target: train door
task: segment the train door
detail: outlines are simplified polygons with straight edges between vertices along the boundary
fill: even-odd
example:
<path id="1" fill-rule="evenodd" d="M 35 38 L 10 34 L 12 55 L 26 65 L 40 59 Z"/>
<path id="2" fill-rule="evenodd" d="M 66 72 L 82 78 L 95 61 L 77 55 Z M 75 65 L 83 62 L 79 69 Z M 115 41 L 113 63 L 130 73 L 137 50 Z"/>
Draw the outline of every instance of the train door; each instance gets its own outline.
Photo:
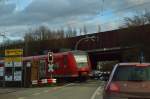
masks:
<path id="1" fill-rule="evenodd" d="M 67 64 L 68 66 L 67 61 L 67 55 L 64 55 L 60 58 L 59 63 L 60 61 L 59 66 L 61 73 L 62 78 L 63 77 L 67 76 L 68 72 L 68 69 L 67 66 L 68 68 Z"/>
<path id="2" fill-rule="evenodd" d="M 64 55 L 63 58 L 63 63 L 64 75 L 66 75 L 66 76 L 70 74 L 70 69 L 69 71 L 70 66 L 69 68 L 68 65 L 67 55 Z"/>
<path id="3" fill-rule="evenodd" d="M 63 64 L 63 59 L 62 61 L 63 57 L 61 56 L 59 57 L 57 57 L 55 64 L 56 65 L 58 66 L 58 70 L 57 68 L 54 73 L 56 74 L 53 74 L 57 77 L 62 77 L 64 75 Z"/>
<path id="4" fill-rule="evenodd" d="M 42 79 L 46 77 L 46 60 L 43 59 L 39 61 L 39 79 Z"/>
<path id="5" fill-rule="evenodd" d="M 64 63 L 64 56 L 62 55 L 60 56 L 58 56 L 53 59 L 55 60 L 54 63 L 55 68 L 53 73 L 55 77 L 64 77 L 66 73 L 66 66 L 67 68 L 66 61 L 67 61 L 66 59 Z"/>
<path id="6" fill-rule="evenodd" d="M 38 78 L 38 61 L 33 60 L 32 62 L 31 71 L 31 81 L 38 80 L 39 76 Z"/>

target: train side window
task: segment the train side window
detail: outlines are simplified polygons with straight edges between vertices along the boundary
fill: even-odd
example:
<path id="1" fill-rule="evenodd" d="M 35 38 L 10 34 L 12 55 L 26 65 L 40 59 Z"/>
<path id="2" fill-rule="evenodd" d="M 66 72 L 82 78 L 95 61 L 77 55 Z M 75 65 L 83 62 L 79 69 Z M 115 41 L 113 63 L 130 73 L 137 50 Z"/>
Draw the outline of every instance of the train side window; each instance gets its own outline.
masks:
<path id="1" fill-rule="evenodd" d="M 31 62 L 27 62 L 26 65 L 26 67 L 31 67 Z"/>
<path id="2" fill-rule="evenodd" d="M 60 68 L 58 64 L 54 64 L 53 67 L 54 70 L 56 70 Z"/>
<path id="3" fill-rule="evenodd" d="M 45 77 L 46 73 L 45 74 L 46 68 L 46 61 L 44 60 L 40 60 L 39 69 L 39 77 L 40 79 L 44 77 Z"/>

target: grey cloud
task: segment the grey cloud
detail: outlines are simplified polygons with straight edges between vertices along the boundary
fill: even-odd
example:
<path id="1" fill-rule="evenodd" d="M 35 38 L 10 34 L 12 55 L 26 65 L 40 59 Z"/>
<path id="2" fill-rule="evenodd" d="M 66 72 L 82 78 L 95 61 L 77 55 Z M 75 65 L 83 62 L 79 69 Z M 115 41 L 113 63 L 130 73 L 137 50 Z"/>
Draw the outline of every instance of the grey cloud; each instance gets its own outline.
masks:
<path id="1" fill-rule="evenodd" d="M 60 2 L 60 0 L 51 1 L 49 0 L 43 0 L 46 2 L 38 2 L 36 1 L 34 2 L 29 6 L 28 7 L 24 12 L 25 13 L 34 15 L 35 17 L 39 17 L 40 19 L 40 16 L 37 16 L 42 14 L 45 15 L 45 20 L 54 20 L 60 18 L 65 18 L 81 16 L 81 17 L 87 15 L 96 15 L 98 13 L 99 7 L 98 9 L 99 3 L 98 5 L 96 1 L 99 1 L 97 0 L 92 0 L 96 2 L 87 3 L 88 0 L 61 0 L 66 2 Z M 41 0 L 37 0 L 39 1 Z"/>
<path id="2" fill-rule="evenodd" d="M 34 26 L 32 26 L 28 25 L 30 26 L 25 25 L 17 26 L 19 25 L 15 25 L 13 26 L 9 26 L 5 27 L 5 26 L 0 27 L 0 33 L 5 33 L 5 35 L 11 39 L 12 38 L 19 37 L 23 37 L 23 36 L 27 31 L 28 33 L 28 29 L 32 27 Z"/>
<path id="3" fill-rule="evenodd" d="M 101 13 L 102 13 L 102 8 L 105 16 L 105 12 L 114 11 L 121 9 L 123 9 L 129 6 L 132 6 L 138 3 L 150 2 L 148 1 L 150 0 L 141 0 L 138 2 L 139 0 L 103 0 L 105 1 L 104 4 L 102 4 L 102 0 L 33 0 L 33 1 L 27 8 L 20 12 L 14 12 L 15 7 L 16 6 L 12 4 L 2 5 L 0 3 L 0 15 L 1 13 L 2 17 L 0 17 L 0 29 L 2 29 L 2 26 L 7 28 L 7 32 L 9 31 L 15 33 L 17 32 L 22 33 L 28 29 L 29 27 L 27 26 L 39 25 L 45 23 L 47 23 L 49 27 L 56 27 L 65 26 L 69 24 L 70 24 L 76 27 L 83 26 L 81 25 L 86 24 L 87 21 L 91 20 L 97 15 Z M 137 9 L 144 9 L 149 7 L 144 5 L 142 6 L 140 6 L 134 9 L 129 9 L 120 11 L 120 13 L 113 13 L 117 16 L 120 15 L 120 17 L 123 17 L 126 13 L 135 11 Z M 90 25 L 91 23 L 91 29 L 92 31 L 95 23 L 93 22 L 92 24 L 92 21 L 89 25 L 88 23 L 89 30 L 90 29 Z M 115 27 L 113 23 L 113 26 L 110 26 L 109 24 L 110 29 L 112 27 Z M 104 25 L 103 28 L 105 28 Z M 103 9 L 102 6 L 103 5 Z M 12 27 L 13 25 L 13 29 Z"/>
<path id="4" fill-rule="evenodd" d="M 15 5 L 13 4 L 8 4 L 6 5 L 2 3 L 0 3 L 0 13 L 1 17 L 4 15 L 11 14 L 15 8 Z"/>
<path id="5" fill-rule="evenodd" d="M 97 0 L 93 0 L 92 2 L 87 1 L 89 0 L 84 0 L 81 2 L 80 0 L 76 0 L 76 2 L 75 2 L 72 0 L 57 0 L 53 1 L 49 0 L 34 0 L 25 10 L 19 13 L 14 13 L 6 16 L 2 18 L 0 18 L 1 24 L 0 22 L 0 26 L 9 26 L 14 24 L 17 25 L 21 25 L 25 24 L 26 25 L 37 24 L 41 24 L 43 22 L 48 22 L 50 23 L 54 21 L 58 22 L 58 20 L 62 21 L 62 20 L 66 21 L 69 20 L 70 17 L 73 17 L 77 19 L 81 19 L 83 17 L 89 16 L 89 17 L 97 14 L 99 9 L 98 8 L 99 4 L 97 4 Z M 8 21 L 3 21 L 3 20 L 7 20 Z"/>

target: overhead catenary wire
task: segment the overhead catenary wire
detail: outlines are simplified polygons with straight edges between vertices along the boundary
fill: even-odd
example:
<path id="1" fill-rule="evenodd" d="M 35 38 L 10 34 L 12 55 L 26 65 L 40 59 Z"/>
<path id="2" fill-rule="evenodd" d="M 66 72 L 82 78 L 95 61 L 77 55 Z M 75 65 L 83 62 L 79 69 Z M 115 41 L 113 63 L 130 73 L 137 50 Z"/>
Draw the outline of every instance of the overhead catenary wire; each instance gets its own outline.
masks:
<path id="1" fill-rule="evenodd" d="M 146 2 L 138 4 L 130 5 L 132 6 L 127 6 L 124 8 L 112 10 L 111 13 L 118 13 L 119 12 L 127 10 L 133 9 L 137 7 L 141 8 L 139 7 L 145 5 L 150 5 L 150 1 L 149 1 L 147 2 Z M 110 12 L 105 12 L 107 13 L 103 13 L 103 15 L 106 15 L 110 14 Z M 121 6 L 125 6 L 123 5 L 125 4 L 121 5 Z M 104 9 L 104 8 L 103 7 L 103 9 Z"/>
<path id="2" fill-rule="evenodd" d="M 120 20 L 119 17 L 112 16 L 110 13 L 114 13 L 112 14 L 118 13 L 122 11 L 128 10 L 137 9 L 137 7 L 141 8 L 139 7 L 146 5 L 150 5 L 150 1 L 149 1 L 142 3 L 132 5 L 128 6 L 124 7 L 126 8 L 116 9 L 112 10 L 108 12 L 104 12 L 105 8 L 105 5 L 103 5 L 107 3 L 105 1 L 107 0 L 102 0 L 101 3 L 100 7 L 97 9 L 100 9 L 100 12 L 103 13 L 99 15 L 106 16 L 107 14 L 107 18 L 111 18 L 106 21 L 108 22 L 104 22 L 99 25 L 105 25 L 109 23 L 114 21 L 118 21 L 118 20 L 119 18 L 119 22 L 120 21 L 124 22 L 122 21 L 124 20 Z M 89 6 L 89 7 L 93 5 L 90 3 L 84 6 L 81 6 L 74 9 L 72 9 L 72 13 L 75 11 L 73 10 L 77 10 L 87 6 Z M 119 6 L 124 6 L 124 4 L 123 4 Z M 111 21 L 108 21 L 109 20 Z"/>
<path id="3" fill-rule="evenodd" d="M 124 20 L 118 17 L 112 16 L 112 15 L 110 15 L 110 12 L 107 12 L 107 13 L 103 13 L 103 16 L 107 15 L 107 18 L 110 18 L 108 20 L 106 20 L 106 22 L 104 22 L 99 25 L 103 25 L 103 26 L 109 24 L 110 22 L 114 22 L 114 21 L 120 21 L 120 23 L 123 23 Z M 113 10 L 113 11 L 111 11 L 111 13 L 115 14 L 114 13 L 117 13 L 122 11 L 125 11 L 126 10 L 134 9 L 134 8 L 139 7 L 140 8 L 139 6 L 150 5 L 150 1 L 144 3 L 136 4 L 137 5 L 127 6 L 127 7 L 121 9 Z M 115 22 L 116 23 L 118 24 L 117 22 Z M 110 20 L 109 22 L 108 20 Z M 145 8 L 145 7 L 144 7 Z M 145 9 L 144 9 L 145 10 Z M 110 16 L 109 15 L 110 15 Z"/>

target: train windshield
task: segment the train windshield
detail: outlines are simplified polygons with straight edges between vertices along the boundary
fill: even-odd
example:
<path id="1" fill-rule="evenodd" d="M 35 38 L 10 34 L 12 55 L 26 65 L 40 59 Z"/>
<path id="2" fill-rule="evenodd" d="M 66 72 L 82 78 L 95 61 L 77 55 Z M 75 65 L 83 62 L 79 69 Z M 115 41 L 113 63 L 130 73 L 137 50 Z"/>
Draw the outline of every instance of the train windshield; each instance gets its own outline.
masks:
<path id="1" fill-rule="evenodd" d="M 88 65 L 88 63 L 87 54 L 75 54 L 74 56 L 78 66 L 80 68 Z"/>

